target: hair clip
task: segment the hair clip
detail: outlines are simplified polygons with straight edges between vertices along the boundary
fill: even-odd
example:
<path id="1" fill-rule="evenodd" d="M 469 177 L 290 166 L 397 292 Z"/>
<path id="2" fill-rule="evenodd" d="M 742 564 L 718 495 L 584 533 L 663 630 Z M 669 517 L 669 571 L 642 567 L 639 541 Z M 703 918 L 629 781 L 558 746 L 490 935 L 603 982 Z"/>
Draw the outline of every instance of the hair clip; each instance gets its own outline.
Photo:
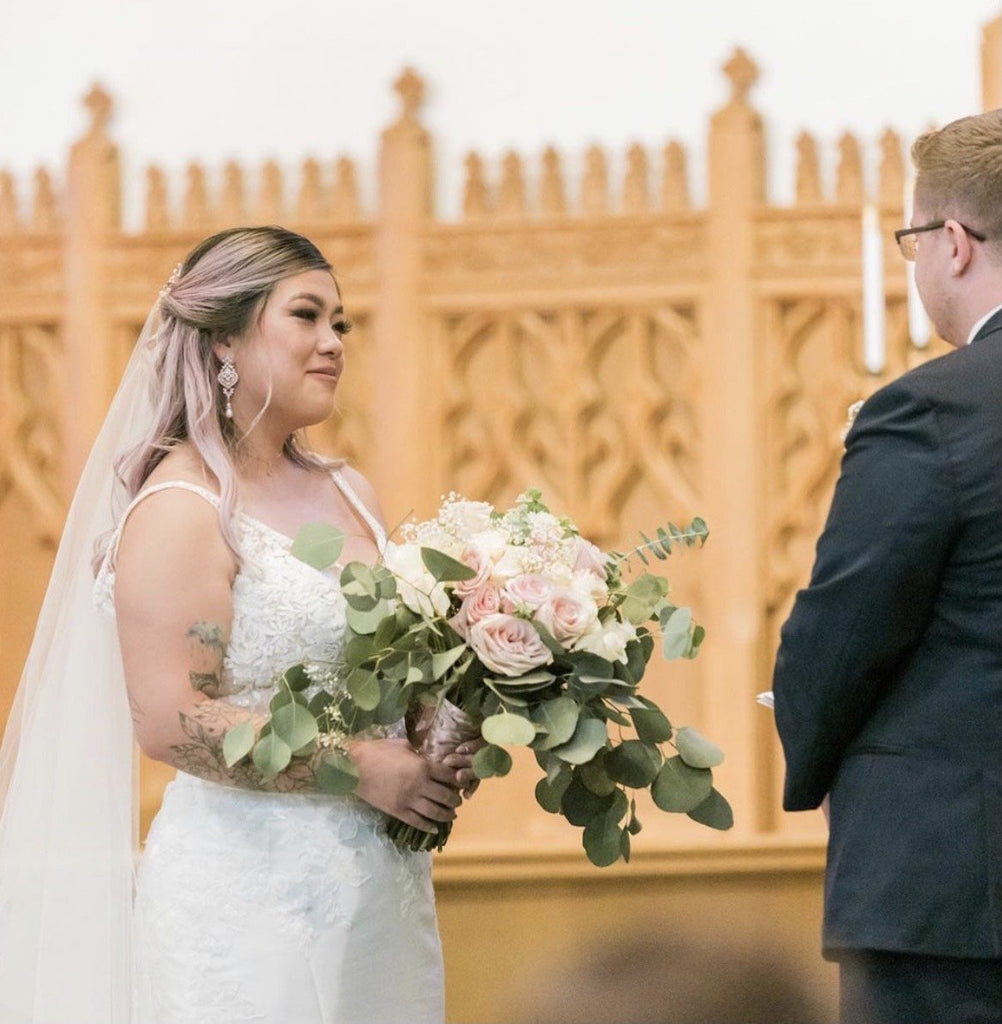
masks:
<path id="1" fill-rule="evenodd" d="M 169 293 L 180 278 L 182 270 L 182 264 L 178 263 L 167 281 L 160 291 L 158 297 L 161 301 Z"/>

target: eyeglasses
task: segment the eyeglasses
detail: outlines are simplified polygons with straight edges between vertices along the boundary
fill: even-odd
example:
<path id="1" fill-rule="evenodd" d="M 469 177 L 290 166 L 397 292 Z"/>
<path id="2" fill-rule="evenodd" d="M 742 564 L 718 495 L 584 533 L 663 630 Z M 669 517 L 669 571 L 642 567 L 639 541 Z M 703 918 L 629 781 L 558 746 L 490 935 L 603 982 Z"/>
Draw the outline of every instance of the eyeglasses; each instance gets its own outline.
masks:
<path id="1" fill-rule="evenodd" d="M 948 222 L 941 220 L 917 227 L 897 230 L 893 234 L 904 259 L 912 263 L 916 258 L 918 247 L 918 234 L 943 228 Z M 956 222 L 969 235 L 977 241 L 985 241 L 987 237 L 960 223 Z"/>

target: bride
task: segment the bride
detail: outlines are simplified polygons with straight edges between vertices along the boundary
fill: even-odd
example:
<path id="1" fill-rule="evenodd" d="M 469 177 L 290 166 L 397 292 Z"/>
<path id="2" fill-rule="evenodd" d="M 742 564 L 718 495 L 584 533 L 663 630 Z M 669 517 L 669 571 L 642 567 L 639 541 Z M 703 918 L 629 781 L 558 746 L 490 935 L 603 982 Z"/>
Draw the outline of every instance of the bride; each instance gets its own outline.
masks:
<path id="1" fill-rule="evenodd" d="M 345 532 L 342 561 L 375 561 L 387 539 L 375 496 L 359 472 L 306 451 L 298 432 L 332 414 L 349 325 L 329 263 L 309 240 L 278 227 L 225 230 L 197 245 L 161 292 L 80 483 L 0 758 L 0 1019 L 5 1024 L 169 1024 L 436 1022 L 444 1019 L 441 955 L 427 855 L 399 851 L 385 834 L 385 814 L 427 830 L 453 818 L 473 775 L 465 748 L 441 765 L 424 760 L 395 730 L 349 743 L 359 776 L 355 797 L 335 798 L 319 793 L 309 761 L 299 760 L 267 783 L 246 764 L 228 768 L 222 754 L 222 735 L 237 722 L 265 723 L 275 675 L 296 661 L 335 658 L 346 626 L 337 570 L 321 574 L 290 555 L 291 538 L 305 523 L 323 521 Z M 135 805 L 130 733 L 149 756 L 177 767 L 133 880 L 131 820 Z M 90 545 L 101 530 L 94 580 L 86 569 Z"/>

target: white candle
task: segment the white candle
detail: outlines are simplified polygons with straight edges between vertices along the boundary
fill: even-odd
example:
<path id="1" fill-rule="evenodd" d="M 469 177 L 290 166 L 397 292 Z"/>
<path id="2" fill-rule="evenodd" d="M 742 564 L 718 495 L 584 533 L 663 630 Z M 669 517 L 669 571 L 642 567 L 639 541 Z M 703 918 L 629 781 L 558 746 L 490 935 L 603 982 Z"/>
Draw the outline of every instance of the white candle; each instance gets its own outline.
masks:
<path id="1" fill-rule="evenodd" d="M 863 206 L 862 221 L 862 316 L 864 364 L 870 372 L 878 372 L 884 367 L 885 351 L 885 302 L 883 244 L 878 209 L 872 204 L 868 203 Z"/>
<path id="2" fill-rule="evenodd" d="M 915 282 L 915 263 L 906 261 L 908 327 L 911 344 L 917 348 L 923 348 L 928 345 L 931 335 L 929 320 L 921 301 Z M 912 207 L 914 188 L 914 176 L 910 175 L 906 178 L 903 205 L 905 226 L 911 227 Z"/>

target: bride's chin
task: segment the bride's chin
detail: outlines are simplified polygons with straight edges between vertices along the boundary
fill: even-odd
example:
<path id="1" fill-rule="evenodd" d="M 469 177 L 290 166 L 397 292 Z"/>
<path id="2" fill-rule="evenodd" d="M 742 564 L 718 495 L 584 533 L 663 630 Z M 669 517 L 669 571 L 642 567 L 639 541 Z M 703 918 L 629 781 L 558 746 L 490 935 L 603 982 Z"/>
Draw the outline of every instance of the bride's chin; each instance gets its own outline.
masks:
<path id="1" fill-rule="evenodd" d="M 335 408 L 335 403 L 332 396 L 331 401 L 324 403 L 309 403 L 298 410 L 300 422 L 300 429 L 316 426 L 326 421 L 333 415 Z"/>

